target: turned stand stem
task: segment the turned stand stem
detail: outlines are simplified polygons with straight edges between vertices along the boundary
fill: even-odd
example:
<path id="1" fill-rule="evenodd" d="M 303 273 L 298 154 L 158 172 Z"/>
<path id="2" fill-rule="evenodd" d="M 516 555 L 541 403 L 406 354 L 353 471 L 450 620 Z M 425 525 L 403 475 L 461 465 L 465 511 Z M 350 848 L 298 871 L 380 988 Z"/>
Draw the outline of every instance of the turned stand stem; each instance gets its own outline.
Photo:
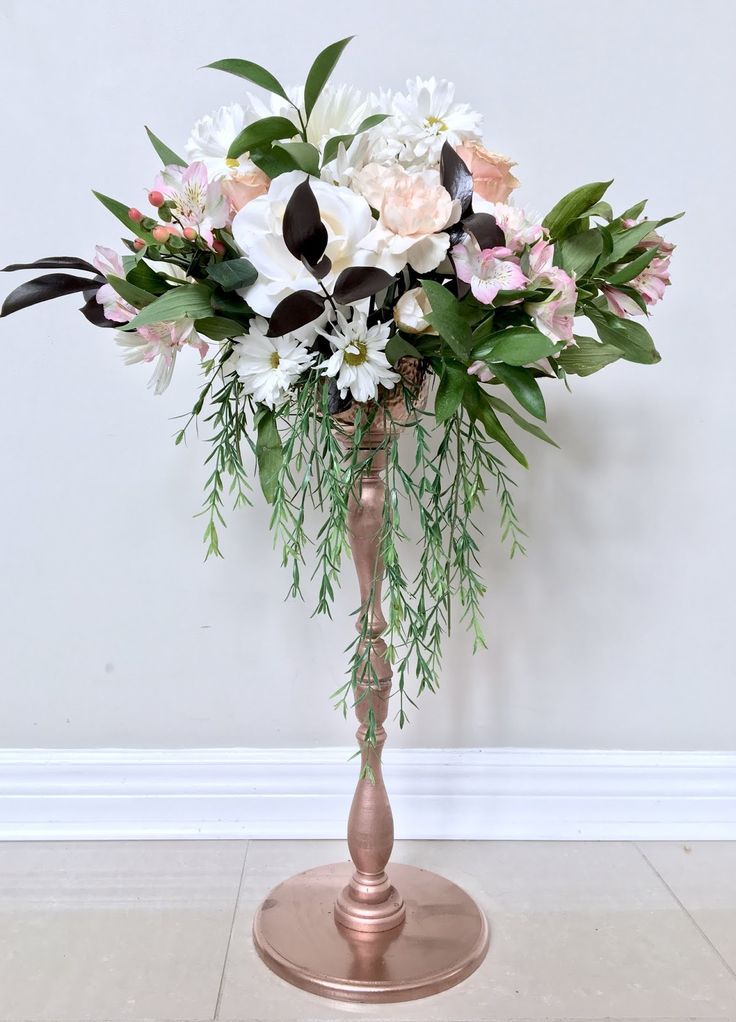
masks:
<path id="1" fill-rule="evenodd" d="M 386 656 L 386 643 L 381 637 L 386 625 L 381 606 L 381 591 L 384 567 L 380 554 L 380 540 L 385 498 L 384 470 L 386 462 L 385 433 L 382 429 L 367 430 L 360 442 L 361 456 L 370 459 L 370 465 L 361 475 L 360 490 L 350 494 L 348 517 L 349 537 L 359 583 L 361 608 L 356 627 L 361 638 L 359 651 L 369 655 L 356 687 L 355 709 L 359 724 L 356 734 L 361 754 L 361 773 L 351 807 L 348 824 L 348 844 L 355 871 L 335 902 L 335 920 L 349 929 L 367 932 L 376 932 L 390 929 L 404 922 L 405 910 L 403 899 L 391 884 L 385 871 L 392 851 L 394 838 L 393 817 L 382 774 L 381 754 L 387 736 L 383 726 L 388 712 L 392 670 Z M 375 745 L 366 742 L 370 712 L 375 720 Z"/>

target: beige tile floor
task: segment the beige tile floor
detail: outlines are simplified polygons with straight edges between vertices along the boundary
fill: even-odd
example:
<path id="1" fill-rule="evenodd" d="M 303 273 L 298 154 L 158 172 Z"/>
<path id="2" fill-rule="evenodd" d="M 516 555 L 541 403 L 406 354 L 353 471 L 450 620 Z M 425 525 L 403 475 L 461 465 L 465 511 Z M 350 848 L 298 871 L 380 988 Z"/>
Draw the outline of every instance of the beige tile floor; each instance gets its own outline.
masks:
<path id="1" fill-rule="evenodd" d="M 106 1022 L 136 1020 L 191 1022 L 215 1018 L 237 1022 L 326 1022 L 338 1019 L 384 1022 L 505 1022 L 521 1020 L 580 1022 L 736 1020 L 736 843 L 409 842 L 396 844 L 395 859 L 439 870 L 474 893 L 487 911 L 492 925 L 492 948 L 482 968 L 463 985 L 432 998 L 404 1005 L 364 1007 L 326 1002 L 284 984 L 262 966 L 251 946 L 249 933 L 253 908 L 275 882 L 294 872 L 345 856 L 342 842 L 189 842 L 0 843 L 0 1022 Z"/>

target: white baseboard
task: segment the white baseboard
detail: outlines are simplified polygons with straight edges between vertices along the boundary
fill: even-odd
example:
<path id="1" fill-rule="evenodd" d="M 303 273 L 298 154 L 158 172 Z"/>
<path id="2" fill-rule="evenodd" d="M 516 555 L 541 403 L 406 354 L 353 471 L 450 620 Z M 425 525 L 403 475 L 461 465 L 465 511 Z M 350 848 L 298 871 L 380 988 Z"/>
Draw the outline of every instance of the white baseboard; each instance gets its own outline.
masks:
<path id="1" fill-rule="evenodd" d="M 0 750 L 0 839 L 342 838 L 358 768 L 350 748 L 317 749 L 77 750 Z M 559 750 L 549 749 L 392 749 L 385 753 L 385 773 L 394 811 L 397 838 L 454 839 L 736 839 L 736 753 Z"/>

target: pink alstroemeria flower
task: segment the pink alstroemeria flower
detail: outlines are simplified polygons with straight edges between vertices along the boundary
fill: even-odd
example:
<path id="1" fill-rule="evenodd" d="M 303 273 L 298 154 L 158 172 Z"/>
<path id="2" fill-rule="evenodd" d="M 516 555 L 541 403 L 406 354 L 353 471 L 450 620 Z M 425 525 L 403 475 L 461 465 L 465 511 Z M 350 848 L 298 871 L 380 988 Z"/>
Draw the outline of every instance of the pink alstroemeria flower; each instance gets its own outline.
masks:
<path id="1" fill-rule="evenodd" d="M 477 300 L 484 304 L 491 304 L 501 290 L 514 290 L 523 286 L 528 281 L 509 248 L 501 247 L 481 250 L 477 240 L 471 235 L 462 242 L 454 246 L 451 252 L 458 278 L 469 285 L 472 293 Z"/>
<path id="2" fill-rule="evenodd" d="M 529 279 L 533 282 L 547 273 L 553 267 L 554 249 L 554 245 L 542 237 L 535 243 L 529 251 L 528 257 Z"/>
<path id="3" fill-rule="evenodd" d="M 639 242 L 639 247 L 648 249 L 657 247 L 662 256 L 670 255 L 674 250 L 676 246 L 672 243 L 668 242 L 654 229 Z M 646 222 L 646 218 L 640 219 L 626 218 L 621 222 L 626 228 L 630 228 L 639 224 Z"/>
<path id="4" fill-rule="evenodd" d="M 120 323 L 127 322 L 135 316 L 137 311 L 134 307 L 120 297 L 109 283 L 101 286 L 98 290 L 96 296 L 96 301 L 103 306 L 103 314 L 109 321 Z M 113 275 L 124 278 L 125 274 L 120 257 L 114 250 L 100 246 L 96 246 L 93 264 L 103 276 Z"/>
<path id="5" fill-rule="evenodd" d="M 178 352 L 187 345 L 196 348 L 203 359 L 208 352 L 208 344 L 199 336 L 191 319 L 184 318 L 173 322 L 161 322 L 143 326 L 132 332 L 117 332 L 117 343 L 125 350 L 124 361 L 126 365 L 155 362 L 154 370 L 148 385 L 153 388 L 155 394 L 159 395 L 165 391 L 171 381 Z"/>
<path id="6" fill-rule="evenodd" d="M 630 281 L 628 286 L 640 294 L 647 306 L 654 305 L 664 297 L 665 289 L 670 283 L 669 267 L 670 256 L 663 258 L 657 257 L 638 275 Z M 602 287 L 610 311 L 621 318 L 645 315 L 645 311 L 640 306 L 632 297 L 614 286 L 608 285 Z"/>
<path id="7" fill-rule="evenodd" d="M 540 279 L 540 283 L 545 282 L 553 287 L 553 293 L 543 302 L 525 304 L 524 309 L 532 318 L 537 329 L 555 342 L 563 341 L 567 343 L 574 343 L 573 329 L 577 298 L 577 292 L 574 279 L 560 268 L 552 266 Z"/>
<path id="8" fill-rule="evenodd" d="M 167 166 L 157 178 L 153 189 L 160 191 L 171 204 L 171 212 L 174 220 L 180 227 L 194 227 L 210 246 L 213 240 L 213 230 L 225 226 L 228 222 L 230 210 L 228 201 L 223 193 L 221 180 L 209 182 L 206 165 L 202 162 L 195 162 L 185 168 L 174 165 Z"/>
<path id="9" fill-rule="evenodd" d="M 612 313 L 620 318 L 627 318 L 631 316 L 643 315 L 643 311 L 633 298 L 622 290 L 611 285 L 602 285 L 601 289 L 605 297 L 609 309 Z"/>

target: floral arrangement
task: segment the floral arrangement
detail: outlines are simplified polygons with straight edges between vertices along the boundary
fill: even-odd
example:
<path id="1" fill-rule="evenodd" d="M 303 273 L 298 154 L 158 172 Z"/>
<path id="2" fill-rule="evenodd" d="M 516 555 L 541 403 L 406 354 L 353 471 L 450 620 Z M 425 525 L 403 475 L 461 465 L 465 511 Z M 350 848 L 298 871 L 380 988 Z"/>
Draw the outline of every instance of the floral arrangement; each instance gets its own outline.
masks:
<path id="1" fill-rule="evenodd" d="M 211 442 L 204 508 L 206 552 L 218 556 L 228 490 L 236 506 L 251 502 L 247 456 L 253 451 L 261 488 L 273 510 L 272 526 L 291 572 L 291 595 L 300 595 L 308 545 L 313 541 L 319 592 L 316 611 L 329 612 L 345 549 L 348 498 L 368 465 L 359 443 L 379 413 L 383 416 L 387 496 L 380 542 L 387 580 L 388 650 L 398 679 L 401 725 L 406 717 L 405 679 L 412 670 L 422 688 L 435 688 L 454 598 L 477 646 L 482 643 L 477 537 L 485 493 L 495 491 L 500 502 L 500 527 L 512 555 L 523 548 L 505 456 L 527 466 L 509 423 L 548 443 L 542 382 L 589 375 L 620 359 L 652 365 L 661 359 L 643 322 L 666 291 L 672 247 L 657 231 L 667 220 L 643 219 L 644 201 L 616 216 L 604 196 L 611 182 L 591 183 L 571 191 L 541 220 L 509 201 L 518 183 L 510 159 L 484 148 L 481 116 L 456 98 L 451 82 L 416 78 L 401 92 L 364 95 L 352 86 L 327 84 L 348 38 L 327 47 L 314 61 L 302 89 L 286 89 L 269 71 L 250 61 L 229 58 L 209 65 L 265 90 L 269 102 L 249 94 L 197 121 L 181 157 L 148 131 L 163 167 L 147 192 L 148 212 L 95 192 L 99 200 L 126 226 L 125 255 L 99 246 L 93 261 L 61 256 L 10 266 L 5 270 L 51 269 L 11 292 L 1 315 L 65 294 L 82 293 L 84 317 L 97 326 L 113 328 L 127 364 L 152 364 L 151 386 L 158 395 L 169 385 L 179 354 L 189 350 L 202 359 L 203 386 L 176 443 L 201 419 Z M 401 517 L 408 502 L 418 516 L 420 558 L 415 578 L 404 575 L 397 550 L 406 537 Z M 337 695 L 342 704 L 370 660 L 364 635 L 355 641 L 349 679 Z M 400 451 L 393 418 L 411 422 L 408 460 Z M 316 506 L 324 519 L 312 541 L 308 538 L 307 505 Z M 431 412 L 420 395 L 430 378 L 437 382 Z M 575 331 L 580 316 L 595 335 Z"/>

